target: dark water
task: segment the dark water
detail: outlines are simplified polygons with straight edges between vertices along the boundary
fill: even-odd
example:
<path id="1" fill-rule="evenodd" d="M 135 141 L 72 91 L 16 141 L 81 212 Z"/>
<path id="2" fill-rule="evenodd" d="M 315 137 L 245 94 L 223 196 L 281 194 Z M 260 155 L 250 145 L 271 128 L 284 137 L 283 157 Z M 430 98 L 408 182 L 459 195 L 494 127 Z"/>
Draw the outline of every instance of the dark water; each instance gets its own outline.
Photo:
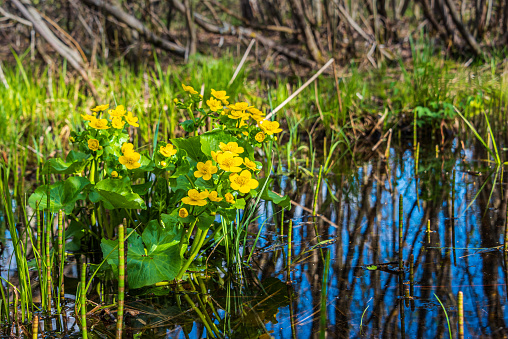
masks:
<path id="1" fill-rule="evenodd" d="M 464 329 L 466 338 L 503 338 L 508 336 L 506 303 L 507 297 L 508 262 L 503 249 L 508 191 L 505 186 L 508 176 L 499 171 L 494 185 L 495 169 L 479 159 L 488 159 L 487 153 L 479 146 L 463 150 L 456 139 L 436 155 L 434 146 L 421 149 L 417 176 L 413 149 L 393 149 L 388 162 L 375 155 L 370 159 L 358 160 L 334 169 L 325 176 L 318 193 L 317 208 L 320 217 L 312 217 L 302 206 L 312 210 L 317 180 L 311 178 L 297 179 L 279 176 L 274 190 L 290 195 L 295 204 L 290 211 L 284 211 L 284 229 L 281 236 L 282 212 L 263 203 L 257 224 L 250 226 L 253 234 L 263 227 L 249 267 L 240 272 L 197 271 L 180 292 L 171 287 L 161 287 L 150 290 L 148 295 L 130 295 L 126 307 L 127 336 L 139 338 L 211 338 L 210 328 L 218 336 L 234 338 L 357 338 L 449 338 L 446 315 L 436 296 L 441 300 L 448 316 L 453 337 L 458 338 L 458 292 L 464 292 Z M 114 335 L 114 312 L 97 311 L 89 320 L 92 337 L 108 337 Z M 399 195 L 403 196 L 403 250 L 404 270 L 399 272 Z M 292 233 L 291 278 L 287 277 L 289 220 L 293 225 Z M 66 332 L 79 336 L 77 325 L 73 324 Z M 77 278 L 77 270 L 70 268 L 66 276 Z M 203 320 L 215 324 L 206 329 Z M 429 219 L 431 232 L 426 232 Z"/>

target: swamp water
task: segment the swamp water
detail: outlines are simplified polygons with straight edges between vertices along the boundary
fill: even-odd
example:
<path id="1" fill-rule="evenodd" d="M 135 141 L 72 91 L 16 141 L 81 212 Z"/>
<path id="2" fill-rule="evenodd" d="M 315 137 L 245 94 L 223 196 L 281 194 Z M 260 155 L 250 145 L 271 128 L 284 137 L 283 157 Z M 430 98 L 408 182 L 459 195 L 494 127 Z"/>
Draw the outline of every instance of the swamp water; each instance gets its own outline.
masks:
<path id="1" fill-rule="evenodd" d="M 466 338 L 502 338 L 507 336 L 508 313 L 505 306 L 507 301 L 508 261 L 503 249 L 508 191 L 508 173 L 497 172 L 476 159 L 487 159 L 487 153 L 479 146 L 463 150 L 456 138 L 445 152 L 436 153 L 434 148 L 421 149 L 417 176 L 413 149 L 392 149 L 388 162 L 376 157 L 350 164 L 354 170 L 334 171 L 324 176 L 316 196 L 317 179 L 297 179 L 278 175 L 274 190 L 289 195 L 294 202 L 290 211 L 274 210 L 271 205 L 261 204 L 257 222 L 251 226 L 252 242 L 262 226 L 250 266 L 240 271 L 197 270 L 180 286 L 160 286 L 141 291 L 129 290 L 126 303 L 125 337 L 144 338 L 318 338 L 440 338 L 449 337 L 448 317 L 453 338 L 458 338 L 458 292 L 464 292 L 464 330 Z M 40 337 L 80 337 L 79 321 L 74 317 L 74 295 L 79 276 L 75 259 L 70 255 L 66 273 L 67 315 L 44 319 L 42 313 Z M 115 332 L 115 310 L 101 309 L 90 304 L 88 321 L 89 336 L 93 338 L 112 338 Z M 7 231 L 2 261 L 2 277 L 7 278 L 8 266 L 11 278 L 15 264 L 10 259 L 12 248 Z M 399 270 L 399 196 L 403 197 L 402 258 L 404 262 L 403 272 Z M 108 297 L 105 305 L 113 301 L 116 283 L 106 281 L 102 290 Z M 23 333 L 23 328 L 7 328 L 4 335 Z M 288 259 L 288 232 L 291 223 L 291 255 Z M 87 298 L 96 303 L 101 302 L 95 291 Z M 310 216 L 315 205 L 319 216 Z M 214 261 L 213 252 L 208 252 L 209 261 Z M 290 260 L 290 280 L 287 267 Z M 32 326 L 25 326 L 26 334 Z"/>

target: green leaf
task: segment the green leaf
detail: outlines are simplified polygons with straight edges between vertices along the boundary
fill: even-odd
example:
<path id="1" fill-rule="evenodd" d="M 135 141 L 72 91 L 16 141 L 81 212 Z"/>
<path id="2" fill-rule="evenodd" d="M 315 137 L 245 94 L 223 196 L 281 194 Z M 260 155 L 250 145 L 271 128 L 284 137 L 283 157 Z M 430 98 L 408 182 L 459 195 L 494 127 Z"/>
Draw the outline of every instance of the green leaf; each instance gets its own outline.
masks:
<path id="1" fill-rule="evenodd" d="M 155 220 L 150 221 L 141 236 L 135 232 L 127 239 L 128 247 L 127 256 L 126 260 L 127 264 L 127 274 L 129 287 L 134 289 L 155 284 L 155 283 L 167 280 L 172 280 L 177 276 L 182 264 L 182 260 L 179 251 L 179 246 L 183 232 L 183 228 L 175 217 L 164 214 L 160 216 L 163 222 L 162 226 Z M 102 252 L 105 257 L 112 251 L 111 255 L 107 258 L 107 262 L 111 265 L 114 271 L 117 271 L 118 263 L 118 249 L 116 248 L 118 241 L 102 239 L 101 245 Z"/>
<path id="2" fill-rule="evenodd" d="M 366 266 L 366 269 L 369 270 L 377 270 L 377 266 L 375 265 L 369 265 L 371 266 Z"/>
<path id="3" fill-rule="evenodd" d="M 216 152 L 221 149 L 219 147 L 221 141 L 226 144 L 229 142 L 237 142 L 238 144 L 238 139 L 229 134 L 225 133 L 223 129 L 216 129 L 209 132 L 203 133 L 200 137 L 201 149 L 203 153 L 209 157 L 211 157 L 211 150 Z"/>
<path id="4" fill-rule="evenodd" d="M 81 173 L 88 163 L 92 156 L 81 152 L 74 151 L 70 151 L 67 157 L 66 162 L 59 158 L 50 159 L 45 163 L 41 173 L 48 174 L 48 173 L 55 174 L 70 174 Z"/>
<path id="5" fill-rule="evenodd" d="M 145 247 L 142 240 L 138 235 L 129 246 L 127 261 L 128 283 L 130 288 L 139 288 L 157 283 L 166 280 L 173 280 L 177 275 L 182 265 L 182 261 L 179 251 L 179 239 L 176 241 L 178 237 L 165 235 L 156 228 L 160 227 L 158 224 L 144 230 L 143 237 L 148 243 L 149 248 L 145 251 Z M 163 242 L 171 239 L 169 245 Z"/>
<path id="6" fill-rule="evenodd" d="M 49 208 L 50 212 L 57 212 L 62 209 L 67 213 L 71 213 L 77 200 L 85 199 L 85 195 L 81 194 L 84 188 L 90 184 L 89 179 L 82 177 L 71 177 L 64 181 L 60 181 L 48 187 L 48 185 L 44 185 L 37 188 L 34 193 L 30 196 L 29 201 L 30 206 L 35 209 L 38 205 L 41 210 L 48 209 L 47 202 L 48 199 L 47 194 L 48 188 L 49 190 L 50 205 Z"/>
<path id="7" fill-rule="evenodd" d="M 142 184 L 136 185 L 132 185 L 131 187 L 133 192 L 139 195 L 143 195 L 147 194 L 148 191 L 152 185 L 152 182 L 149 181 Z"/>
<path id="8" fill-rule="evenodd" d="M 198 222 L 197 220 L 196 226 L 200 229 L 204 231 L 208 230 L 215 219 L 215 215 L 212 215 L 205 213 L 198 217 Z"/>
<path id="9" fill-rule="evenodd" d="M 146 209 L 146 205 L 139 195 L 133 192 L 130 184 L 130 180 L 127 176 L 122 179 L 116 179 L 108 178 L 98 182 L 95 186 L 96 190 L 101 196 L 104 199 L 116 208 L 139 209 Z"/>
<path id="10" fill-rule="evenodd" d="M 290 209 L 291 205 L 291 200 L 289 196 L 281 196 L 272 191 L 269 187 L 270 187 L 270 183 L 269 181 L 266 187 L 261 196 L 261 200 L 262 199 L 266 201 L 270 201 L 278 205 L 283 208 Z M 264 178 L 259 181 L 259 184 L 258 188 L 262 188 L 263 187 L 266 180 L 270 180 L 271 182 L 271 179 Z"/>
<path id="11" fill-rule="evenodd" d="M 201 150 L 200 136 L 194 136 L 196 137 L 184 138 L 179 138 L 171 139 L 171 141 L 176 147 L 184 150 L 187 152 L 187 156 L 197 162 L 204 162 L 208 159 Z"/>

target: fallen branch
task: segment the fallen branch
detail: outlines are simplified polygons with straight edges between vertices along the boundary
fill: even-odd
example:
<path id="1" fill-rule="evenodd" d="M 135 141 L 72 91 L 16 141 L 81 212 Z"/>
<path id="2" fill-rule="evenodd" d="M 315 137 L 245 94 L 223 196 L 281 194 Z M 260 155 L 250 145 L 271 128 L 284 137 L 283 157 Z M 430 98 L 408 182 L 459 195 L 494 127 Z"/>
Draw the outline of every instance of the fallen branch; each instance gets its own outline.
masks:
<path id="1" fill-rule="evenodd" d="M 104 10 L 109 14 L 138 32 L 145 37 L 146 40 L 156 46 L 180 56 L 185 56 L 185 48 L 158 36 L 143 25 L 143 23 L 133 16 L 127 13 L 118 7 L 110 4 L 102 0 L 80 0 L 90 6 L 95 6 Z M 184 5 L 180 3 L 183 8 L 182 14 L 185 14 L 185 10 Z"/>
<path id="2" fill-rule="evenodd" d="M 76 69 L 87 83 L 94 97 L 97 99 L 98 95 L 95 87 L 90 80 L 85 69 L 85 64 L 78 51 L 66 45 L 57 38 L 44 22 L 38 11 L 34 8 L 29 0 L 11 0 L 14 4 L 27 20 L 31 22 L 36 32 L 40 34 L 55 50 L 57 52 L 70 63 L 72 67 Z"/>

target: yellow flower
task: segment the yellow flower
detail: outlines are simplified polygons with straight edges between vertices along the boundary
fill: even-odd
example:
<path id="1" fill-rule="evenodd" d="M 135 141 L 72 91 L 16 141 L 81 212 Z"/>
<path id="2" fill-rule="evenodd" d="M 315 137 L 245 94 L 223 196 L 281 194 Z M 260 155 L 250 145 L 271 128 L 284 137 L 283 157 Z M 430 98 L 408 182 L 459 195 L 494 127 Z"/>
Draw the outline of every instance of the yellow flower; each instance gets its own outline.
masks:
<path id="1" fill-rule="evenodd" d="M 176 104 L 180 103 L 178 102 L 180 101 L 176 98 L 172 101 Z"/>
<path id="2" fill-rule="evenodd" d="M 231 174 L 229 178 L 231 182 L 231 188 L 245 194 L 245 193 L 249 193 L 251 189 L 255 189 L 259 184 L 257 180 L 251 178 L 251 174 L 248 170 L 243 170 L 240 175 L 236 173 Z"/>
<path id="3" fill-rule="evenodd" d="M 112 126 L 116 129 L 123 129 L 125 123 L 121 117 L 114 117 L 112 120 Z"/>
<path id="4" fill-rule="evenodd" d="M 196 167 L 197 167 L 197 171 L 194 172 L 194 176 L 197 178 L 203 177 L 204 180 L 208 180 L 211 179 L 212 175 L 218 171 L 217 167 L 212 165 L 212 161 L 209 160 L 205 162 L 207 163 L 199 162 L 198 163 Z"/>
<path id="5" fill-rule="evenodd" d="M 217 155 L 217 162 L 223 170 L 231 172 L 240 172 L 241 170 L 240 166 L 243 162 L 243 160 L 239 157 L 235 157 L 235 154 L 234 154 L 230 152 L 226 152 L 228 153 L 224 153 Z"/>
<path id="6" fill-rule="evenodd" d="M 213 89 L 211 89 L 211 92 L 212 96 L 219 100 L 221 100 L 224 105 L 228 105 L 228 101 L 226 100 L 230 97 L 228 96 L 226 96 L 226 91 L 216 91 Z"/>
<path id="7" fill-rule="evenodd" d="M 186 208 L 180 208 L 178 213 L 181 218 L 186 218 L 189 214 Z"/>
<path id="8" fill-rule="evenodd" d="M 101 148 L 100 147 L 99 141 L 96 139 L 89 139 L 88 142 L 88 148 L 93 151 L 96 151 Z"/>
<path id="9" fill-rule="evenodd" d="M 266 136 L 264 132 L 260 132 L 255 135 L 255 139 L 256 141 L 261 143 L 262 142 L 265 140 Z"/>
<path id="10" fill-rule="evenodd" d="M 228 193 L 225 194 L 225 198 L 227 202 L 231 204 L 235 203 L 234 196 L 232 194 L 228 192 Z"/>
<path id="11" fill-rule="evenodd" d="M 258 170 L 257 166 L 255 162 L 250 160 L 249 158 L 245 157 L 244 160 L 244 165 L 249 169 L 253 171 L 258 171 Z"/>
<path id="12" fill-rule="evenodd" d="M 182 201 L 184 203 L 190 205 L 205 206 L 207 203 L 205 199 L 207 198 L 209 194 L 208 191 L 201 192 L 201 193 L 195 189 L 192 189 L 188 191 L 188 196 L 183 198 Z"/>
<path id="13" fill-rule="evenodd" d="M 208 197 L 209 200 L 215 202 L 219 202 L 223 200 L 223 198 L 218 197 L 218 193 L 216 191 L 212 191 L 212 193 L 211 191 Z"/>
<path id="14" fill-rule="evenodd" d="M 223 152 L 222 151 L 214 152 L 216 151 L 211 151 L 211 155 L 213 160 L 216 162 L 217 162 L 217 157 L 219 154 L 223 154 Z"/>
<path id="15" fill-rule="evenodd" d="M 224 152 L 230 152 L 234 154 L 236 156 L 244 152 L 244 148 L 243 147 L 239 147 L 237 143 L 235 142 L 230 142 L 226 145 L 225 143 L 221 142 L 220 141 L 219 148 Z"/>
<path id="16" fill-rule="evenodd" d="M 235 110 L 231 110 L 228 115 L 229 118 L 232 119 L 239 119 L 246 120 L 249 118 L 249 114 L 244 112 L 245 111 Z"/>
<path id="17" fill-rule="evenodd" d="M 162 167 L 166 167 L 167 165 L 168 164 L 164 161 L 161 161 L 160 164 Z"/>
<path id="18" fill-rule="evenodd" d="M 134 145 L 131 143 L 124 143 L 121 148 L 121 151 L 124 155 L 130 153 L 134 152 Z"/>
<path id="19" fill-rule="evenodd" d="M 113 171 L 112 170 L 111 175 L 113 178 L 117 178 L 118 176 L 118 172 L 117 171 Z"/>
<path id="20" fill-rule="evenodd" d="M 136 152 L 131 152 L 129 153 L 122 155 L 124 156 L 119 157 L 119 162 L 124 165 L 125 165 L 127 169 L 135 169 L 140 167 L 141 165 L 139 162 L 140 158 L 140 154 Z"/>
<path id="21" fill-rule="evenodd" d="M 139 126 L 138 122 L 137 124 L 138 118 L 133 116 L 132 113 L 133 112 L 128 112 L 127 116 L 125 118 L 128 124 L 135 127 L 139 127 Z"/>
<path id="22" fill-rule="evenodd" d="M 108 120 L 106 119 L 98 119 L 94 118 L 89 124 L 89 126 L 95 129 L 107 129 L 111 128 L 108 126 Z"/>
<path id="23" fill-rule="evenodd" d="M 206 101 L 206 103 L 209 107 L 211 111 L 216 112 L 221 109 L 223 108 L 222 102 L 213 98 L 210 98 L 210 99 Z"/>
<path id="24" fill-rule="evenodd" d="M 253 106 L 249 106 L 248 103 L 244 102 L 239 102 L 228 106 L 233 110 L 242 111 L 247 111 L 245 110 L 249 109 L 253 108 Z"/>
<path id="25" fill-rule="evenodd" d="M 159 150 L 162 155 L 166 157 L 170 157 L 176 154 L 178 150 L 174 149 L 174 146 L 170 144 L 168 144 L 164 147 L 165 146 L 161 146 Z"/>
<path id="26" fill-rule="evenodd" d="M 121 117 L 125 115 L 126 111 L 123 105 L 118 105 L 115 109 L 107 111 L 111 117 Z"/>
<path id="27" fill-rule="evenodd" d="M 261 111 L 256 108 L 252 107 L 248 109 L 247 110 L 250 114 L 253 119 L 258 122 L 264 119 L 265 118 L 265 114 Z"/>
<path id="28" fill-rule="evenodd" d="M 182 83 L 182 86 L 184 90 L 185 91 L 192 95 L 193 94 L 198 94 L 198 92 L 191 86 L 187 86 Z"/>
<path id="29" fill-rule="evenodd" d="M 75 138 L 74 137 L 70 137 L 69 139 L 71 142 L 75 142 Z"/>
<path id="30" fill-rule="evenodd" d="M 92 121 L 96 119 L 96 114 L 89 115 L 87 114 L 82 114 L 81 116 L 84 121 Z"/>
<path id="31" fill-rule="evenodd" d="M 279 128 L 279 123 L 276 121 L 262 120 L 264 121 L 260 121 L 259 124 L 260 128 L 268 135 L 272 135 L 272 134 L 281 132 L 283 130 Z"/>
<path id="32" fill-rule="evenodd" d="M 94 108 L 91 109 L 91 111 L 96 112 L 103 111 L 109 108 L 109 104 L 104 104 L 106 105 L 99 105 Z"/>

